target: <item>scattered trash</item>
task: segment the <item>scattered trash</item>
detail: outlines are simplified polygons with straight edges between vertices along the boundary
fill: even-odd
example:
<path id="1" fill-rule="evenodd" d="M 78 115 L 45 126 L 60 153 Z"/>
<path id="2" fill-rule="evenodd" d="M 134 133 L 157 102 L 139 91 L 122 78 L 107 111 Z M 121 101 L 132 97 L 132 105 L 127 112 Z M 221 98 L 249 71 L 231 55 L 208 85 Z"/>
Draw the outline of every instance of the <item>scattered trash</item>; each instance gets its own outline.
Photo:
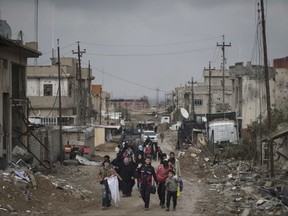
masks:
<path id="1" fill-rule="evenodd" d="M 91 161 L 81 156 L 77 155 L 76 154 L 76 159 L 80 164 L 87 165 L 92 165 L 95 166 L 100 164 L 94 161 Z"/>

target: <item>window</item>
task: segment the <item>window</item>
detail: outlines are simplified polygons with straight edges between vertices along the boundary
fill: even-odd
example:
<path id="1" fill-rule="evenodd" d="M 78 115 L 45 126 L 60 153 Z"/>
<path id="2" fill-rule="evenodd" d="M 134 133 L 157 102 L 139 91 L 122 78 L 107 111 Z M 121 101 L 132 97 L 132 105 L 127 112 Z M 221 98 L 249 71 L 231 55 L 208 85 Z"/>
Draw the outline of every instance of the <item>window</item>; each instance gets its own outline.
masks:
<path id="1" fill-rule="evenodd" d="M 203 106 L 203 99 L 194 99 L 194 105 L 197 106 Z"/>
<path id="2" fill-rule="evenodd" d="M 53 88 L 52 84 L 44 84 L 44 96 L 52 96 Z"/>

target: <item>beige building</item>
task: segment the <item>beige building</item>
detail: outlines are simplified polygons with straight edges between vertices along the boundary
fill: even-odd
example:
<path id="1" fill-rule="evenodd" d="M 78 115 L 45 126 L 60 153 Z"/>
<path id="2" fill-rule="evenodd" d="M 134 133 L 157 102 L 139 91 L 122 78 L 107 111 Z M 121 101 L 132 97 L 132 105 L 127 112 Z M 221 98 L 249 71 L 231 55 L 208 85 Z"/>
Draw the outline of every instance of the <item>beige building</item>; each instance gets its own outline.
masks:
<path id="1" fill-rule="evenodd" d="M 273 62 L 273 66 L 275 70 L 275 78 L 276 86 L 275 90 L 276 100 L 275 104 L 276 103 L 275 107 L 283 112 L 287 117 L 288 113 L 288 66 L 288 57 L 282 57 L 284 58 L 274 59 Z"/>
<path id="2" fill-rule="evenodd" d="M 6 158 L 9 162 L 11 159 L 13 147 L 17 145 L 22 146 L 27 146 L 27 136 L 25 135 L 28 130 L 27 119 L 27 109 L 28 105 L 26 95 L 26 89 L 27 85 L 26 80 L 26 76 L 27 58 L 38 58 L 41 54 L 41 53 L 23 44 L 17 40 L 12 40 L 0 35 L 0 157 Z"/>
<path id="3" fill-rule="evenodd" d="M 196 83 L 193 85 L 194 99 L 194 107 L 196 115 L 204 115 L 209 112 L 209 78 L 211 85 L 211 113 L 226 112 L 236 112 L 238 120 L 242 128 L 246 128 L 250 123 L 254 121 L 260 116 L 265 117 L 267 108 L 266 97 L 266 90 L 264 77 L 263 66 L 252 65 L 249 61 L 245 67 L 243 63 L 237 63 L 233 66 L 229 66 L 229 70 L 225 70 L 225 105 L 223 105 L 223 89 L 222 85 L 223 81 L 223 70 L 211 70 L 211 74 L 209 77 L 209 69 L 204 69 L 203 73 L 204 83 Z M 275 105 L 276 94 L 277 96 L 279 107 L 285 108 L 288 107 L 288 103 L 286 103 L 286 93 L 288 88 L 286 88 L 286 75 L 288 75 L 288 69 L 280 68 L 279 67 L 275 83 L 275 72 L 271 66 L 269 69 L 269 78 L 271 102 L 272 109 Z M 175 106 L 179 109 L 183 107 L 184 108 L 191 113 L 192 107 L 191 98 L 192 87 L 191 86 L 179 87 L 175 88 Z M 276 89 L 276 82 L 278 87 Z"/>
<path id="4" fill-rule="evenodd" d="M 91 82 L 94 78 L 88 68 L 81 68 L 81 80 L 80 82 L 77 65 L 77 59 L 73 58 L 60 58 L 60 73 L 61 93 L 62 121 L 63 125 L 84 125 L 90 122 L 91 99 L 90 95 L 91 87 Z M 59 109 L 59 91 L 58 66 L 56 60 L 58 59 L 52 59 L 52 65 L 40 66 L 29 66 L 27 69 L 27 95 L 31 103 L 31 108 L 29 111 L 30 120 L 40 120 L 42 125 L 58 125 Z"/>
<path id="5" fill-rule="evenodd" d="M 102 124 L 104 119 L 103 118 L 104 114 L 108 112 L 108 107 L 107 105 L 110 98 L 110 94 L 104 91 L 103 92 L 102 85 L 93 84 L 91 89 L 92 111 L 91 118 L 92 116 L 92 123 L 97 124 Z"/>
<path id="6" fill-rule="evenodd" d="M 266 88 L 264 74 L 264 67 L 257 65 L 253 65 L 249 62 L 245 65 L 241 62 L 229 67 L 230 77 L 232 81 L 233 95 L 233 100 L 232 104 L 233 108 L 236 112 L 238 120 L 243 129 L 247 128 L 248 125 L 259 117 L 265 117 L 267 114 L 267 107 Z M 272 108 L 273 109 L 275 102 L 275 75 L 274 71 L 272 67 L 269 67 L 269 74 L 270 97 Z"/>
<path id="7" fill-rule="evenodd" d="M 211 74 L 209 77 L 209 70 L 204 68 L 203 74 L 204 78 L 204 82 L 200 83 L 193 81 L 193 90 L 191 84 L 183 87 L 179 87 L 175 88 L 174 94 L 175 100 L 175 106 L 179 108 L 184 108 L 191 113 L 193 109 L 192 100 L 192 91 L 194 95 L 194 113 L 198 115 L 204 115 L 209 113 L 209 78 L 211 83 L 211 113 L 222 112 L 229 112 L 233 110 L 231 105 L 232 99 L 232 83 L 229 77 L 229 73 L 226 69 L 224 74 L 225 80 L 225 87 L 224 94 L 225 106 L 223 106 L 223 89 L 222 85 L 223 79 L 223 70 L 211 70 Z"/>

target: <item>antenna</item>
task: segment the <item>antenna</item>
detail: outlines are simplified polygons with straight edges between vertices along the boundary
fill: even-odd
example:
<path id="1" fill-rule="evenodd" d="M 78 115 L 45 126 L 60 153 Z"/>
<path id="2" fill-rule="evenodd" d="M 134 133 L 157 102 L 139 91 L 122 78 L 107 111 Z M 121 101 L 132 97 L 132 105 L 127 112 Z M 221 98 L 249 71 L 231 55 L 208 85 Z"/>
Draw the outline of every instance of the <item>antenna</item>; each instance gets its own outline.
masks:
<path id="1" fill-rule="evenodd" d="M 54 17 L 55 10 L 55 6 L 53 3 L 52 8 L 52 59 L 56 58 L 55 57 L 54 48 L 54 37 L 55 31 L 54 33 L 55 23 L 55 15 Z"/>
<path id="2" fill-rule="evenodd" d="M 35 39 L 34 37 L 36 44 L 36 48 L 38 51 L 38 0 L 35 0 L 35 12 L 34 17 L 35 15 L 34 19 L 35 31 Z M 37 66 L 37 58 L 34 58 L 34 65 Z"/>
<path id="3" fill-rule="evenodd" d="M 185 108 L 181 108 L 180 111 L 182 116 L 186 119 L 188 119 L 189 115 L 189 114 Z"/>

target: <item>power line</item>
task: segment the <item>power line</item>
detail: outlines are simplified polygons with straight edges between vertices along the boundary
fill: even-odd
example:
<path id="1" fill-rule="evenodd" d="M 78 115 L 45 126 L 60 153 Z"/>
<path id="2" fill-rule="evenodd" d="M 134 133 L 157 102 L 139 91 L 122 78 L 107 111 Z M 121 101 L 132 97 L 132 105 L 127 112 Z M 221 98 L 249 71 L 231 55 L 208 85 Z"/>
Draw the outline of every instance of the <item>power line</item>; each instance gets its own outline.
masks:
<path id="1" fill-rule="evenodd" d="M 157 89 L 155 88 L 151 88 L 153 87 L 146 86 L 142 84 L 140 84 L 136 82 L 128 80 L 121 78 L 109 73 L 105 72 L 102 70 L 96 67 L 92 66 L 90 67 L 94 69 L 95 69 L 95 70 L 105 74 L 106 75 L 107 75 L 114 78 L 122 81 L 125 82 L 138 86 L 144 88 L 155 91 Z M 161 90 L 159 88 L 160 93 L 161 92 L 167 93 L 169 91 Z M 82 63 L 86 65 L 88 64 L 84 63 Z"/>
<path id="2" fill-rule="evenodd" d="M 189 53 L 204 51 L 211 50 L 215 48 L 216 47 L 211 47 L 209 48 L 205 48 L 192 50 L 188 50 L 172 52 L 154 53 L 135 54 L 114 54 L 96 53 L 85 53 L 88 55 L 105 56 L 118 56 L 129 57 L 146 56 L 158 56 L 169 55 L 173 55 Z"/>
<path id="3" fill-rule="evenodd" d="M 68 44 L 60 48 L 61 51 L 76 44 L 76 42 L 72 42 L 74 43 Z M 44 55 L 52 53 L 52 50 L 43 52 L 42 51 L 42 55 Z M 70 50 L 69 53 L 71 52 Z"/>
<path id="4" fill-rule="evenodd" d="M 105 44 L 99 43 L 87 42 L 81 41 L 81 43 L 89 45 L 92 45 L 106 47 L 153 47 L 170 46 L 174 46 L 186 44 L 199 42 L 218 39 L 222 37 L 220 36 L 214 36 L 216 37 L 212 37 L 203 39 L 199 39 L 190 41 L 186 41 L 170 43 L 157 44 L 143 45 L 138 44 L 136 45 L 128 44 L 124 45 L 116 44 Z"/>

